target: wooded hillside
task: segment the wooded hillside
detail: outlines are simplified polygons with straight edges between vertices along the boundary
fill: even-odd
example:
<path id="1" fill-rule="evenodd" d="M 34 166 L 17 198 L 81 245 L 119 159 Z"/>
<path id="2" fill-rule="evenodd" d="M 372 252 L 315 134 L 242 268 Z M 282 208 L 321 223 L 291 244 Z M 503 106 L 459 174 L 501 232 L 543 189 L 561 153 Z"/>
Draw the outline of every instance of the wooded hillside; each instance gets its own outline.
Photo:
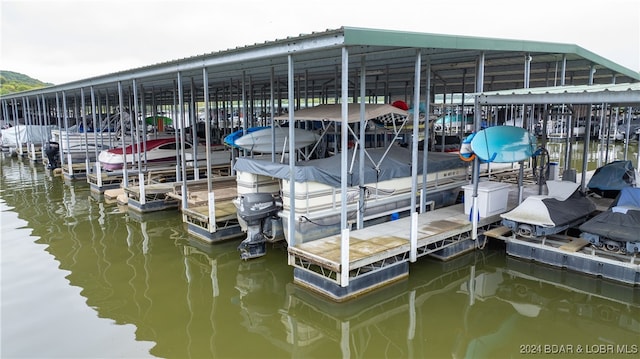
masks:
<path id="1" fill-rule="evenodd" d="M 10 71 L 0 70 L 0 95 L 4 95 L 23 91 L 45 87 L 54 85 L 53 84 L 40 81 L 23 74 Z"/>

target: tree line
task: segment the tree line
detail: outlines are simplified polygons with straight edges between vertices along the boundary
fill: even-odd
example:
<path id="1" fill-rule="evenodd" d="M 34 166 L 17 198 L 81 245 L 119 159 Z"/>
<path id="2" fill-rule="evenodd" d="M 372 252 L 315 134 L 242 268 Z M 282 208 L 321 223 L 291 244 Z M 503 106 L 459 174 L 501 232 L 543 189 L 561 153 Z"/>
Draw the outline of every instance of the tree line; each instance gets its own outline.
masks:
<path id="1" fill-rule="evenodd" d="M 50 86 L 54 84 L 46 83 L 41 81 L 20 73 L 10 71 L 0 70 L 0 96 L 18 92 Z"/>

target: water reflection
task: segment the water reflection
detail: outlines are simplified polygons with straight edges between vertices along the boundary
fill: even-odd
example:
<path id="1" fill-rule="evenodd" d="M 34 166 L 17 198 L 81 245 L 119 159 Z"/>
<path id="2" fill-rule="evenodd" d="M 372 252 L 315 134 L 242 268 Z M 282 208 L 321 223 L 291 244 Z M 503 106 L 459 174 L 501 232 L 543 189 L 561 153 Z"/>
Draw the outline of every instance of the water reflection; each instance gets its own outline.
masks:
<path id="1" fill-rule="evenodd" d="M 626 150 L 626 159 L 632 161 L 636 167 L 638 163 L 638 142 L 630 142 L 628 146 L 621 142 L 617 142 L 613 141 L 608 144 L 604 141 L 595 141 L 589 143 L 589 150 L 587 156 L 587 170 L 591 171 L 605 164 L 618 160 L 624 160 Z M 568 147 L 566 141 L 552 141 L 545 144 L 549 153 L 550 161 L 558 163 L 561 169 L 565 169 L 566 158 L 565 157 L 566 149 L 570 147 L 570 168 L 577 170 L 577 172 L 581 172 L 584 154 L 584 141 L 578 141 L 573 143 Z"/>
<path id="2" fill-rule="evenodd" d="M 88 184 L 69 184 L 19 161 L 3 159 L 0 196 L 27 224 L 33 237 L 19 239 L 35 241 L 59 263 L 59 268 L 45 270 L 63 271 L 69 282 L 98 317 L 111 319 L 118 325 L 135 326 L 135 340 L 153 343 L 150 353 L 154 356 L 172 358 L 267 357 L 330 357 L 334 358 L 421 357 L 490 358 L 532 356 L 522 348 L 528 345 L 604 345 L 627 346 L 630 355 L 640 335 L 640 290 L 578 274 L 505 257 L 503 248 L 490 248 L 465 255 L 448 262 L 423 259 L 411 265 L 409 279 L 345 303 L 332 302 L 292 283 L 293 274 L 284 247 L 269 248 L 269 255 L 253 261 L 240 261 L 235 240 L 210 246 L 188 236 L 177 210 L 136 216 L 92 196 Z M 50 318 L 40 304 L 41 298 L 21 298 L 34 317 Z M 47 286 L 48 274 L 26 278 L 31 286 Z M 36 323 L 54 330 L 60 326 L 60 319 Z M 76 343 L 90 352 L 94 344 L 88 341 Z M 630 357 L 616 352 L 608 352 L 606 357 Z M 22 345 L 30 345 L 27 337 Z"/>

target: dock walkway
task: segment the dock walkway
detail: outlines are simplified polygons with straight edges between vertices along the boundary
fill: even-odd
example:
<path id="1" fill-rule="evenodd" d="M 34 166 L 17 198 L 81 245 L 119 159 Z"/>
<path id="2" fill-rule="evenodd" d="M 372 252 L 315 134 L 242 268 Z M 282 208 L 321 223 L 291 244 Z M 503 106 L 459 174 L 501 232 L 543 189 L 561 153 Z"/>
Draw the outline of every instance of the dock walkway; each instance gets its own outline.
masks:
<path id="1" fill-rule="evenodd" d="M 186 208 L 180 207 L 184 223 L 186 223 L 188 233 L 203 241 L 210 243 L 221 241 L 241 236 L 242 231 L 237 218 L 237 210 L 232 201 L 238 196 L 236 176 L 213 177 L 211 194 L 208 190 L 207 179 L 187 181 Z M 182 190 L 182 182 L 174 182 L 171 190 L 166 193 L 167 198 L 170 198 L 181 204 L 183 197 Z"/>
<path id="2" fill-rule="evenodd" d="M 408 276 L 408 265 L 410 253 L 410 239 L 411 217 L 405 217 L 396 220 L 351 231 L 349 251 L 349 286 L 342 287 L 340 281 L 340 265 L 341 236 L 337 235 L 288 247 L 289 263 L 294 266 L 294 282 L 338 301 L 345 301 Z M 476 243 L 470 240 L 472 227 L 469 215 L 464 213 L 464 203 L 427 212 L 418 215 L 417 257 L 436 253 L 440 257 L 452 258 L 476 247 Z M 478 226 L 485 227 L 500 221 L 499 214 L 479 219 Z"/>

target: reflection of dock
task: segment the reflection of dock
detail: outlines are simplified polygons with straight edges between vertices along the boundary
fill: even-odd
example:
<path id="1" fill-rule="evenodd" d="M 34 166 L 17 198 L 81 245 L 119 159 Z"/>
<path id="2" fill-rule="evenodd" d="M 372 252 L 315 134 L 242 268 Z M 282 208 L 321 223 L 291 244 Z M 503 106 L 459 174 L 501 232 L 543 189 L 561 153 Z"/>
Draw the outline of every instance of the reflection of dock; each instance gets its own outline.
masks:
<path id="1" fill-rule="evenodd" d="M 581 273 L 571 271 L 567 271 L 556 267 L 542 266 L 533 262 L 514 257 L 506 257 L 507 262 L 506 273 L 512 276 L 516 276 L 531 282 L 543 283 L 547 285 L 563 289 L 570 292 L 580 293 L 586 296 L 608 301 L 624 307 L 631 306 L 635 306 L 640 310 L 639 305 L 632 303 L 637 303 L 640 298 L 640 291 L 633 287 L 611 281 L 592 278 Z M 640 333 L 640 327 L 635 328 Z M 640 323 L 640 317 L 636 320 Z M 521 296 L 523 291 L 519 291 Z"/>
<path id="2" fill-rule="evenodd" d="M 462 357 L 466 354 L 492 353 L 487 357 L 509 357 L 514 348 L 504 343 L 527 339 L 543 343 L 550 338 L 560 338 L 575 346 L 578 342 L 590 344 L 605 342 L 627 347 L 627 355 L 638 349 L 632 346 L 640 332 L 640 321 L 637 316 L 637 297 L 640 292 L 631 287 L 508 257 L 506 268 L 489 266 L 486 258 L 479 259 L 471 253 L 440 264 L 454 266 L 435 277 L 429 276 L 431 266 L 419 268 L 424 276 L 417 280 L 404 281 L 345 303 L 337 303 L 293 285 L 287 285 L 287 293 L 281 321 L 287 329 L 287 339 L 298 353 L 320 350 L 327 354 L 329 348 L 338 354 L 359 353 L 371 353 L 372 347 L 381 348 L 400 340 L 388 331 L 381 334 L 381 328 L 398 328 L 397 321 L 408 324 L 396 334 L 406 339 L 407 347 L 394 347 L 396 356 L 443 357 L 450 355 Z M 543 331 L 524 332 L 515 328 L 513 324 L 518 323 L 518 328 L 536 323 L 556 323 L 559 317 L 565 319 L 569 312 L 574 314 L 575 321 L 558 323 Z M 441 339 L 436 346 L 426 347 L 415 338 L 434 340 Z M 461 303 L 463 307 L 443 305 L 443 300 Z M 449 327 L 461 328 L 452 339 Z M 490 324 L 496 318 L 500 318 L 498 327 Z M 570 327 L 575 336 L 567 336 L 566 332 Z M 278 338 L 266 337 L 271 341 Z"/>

